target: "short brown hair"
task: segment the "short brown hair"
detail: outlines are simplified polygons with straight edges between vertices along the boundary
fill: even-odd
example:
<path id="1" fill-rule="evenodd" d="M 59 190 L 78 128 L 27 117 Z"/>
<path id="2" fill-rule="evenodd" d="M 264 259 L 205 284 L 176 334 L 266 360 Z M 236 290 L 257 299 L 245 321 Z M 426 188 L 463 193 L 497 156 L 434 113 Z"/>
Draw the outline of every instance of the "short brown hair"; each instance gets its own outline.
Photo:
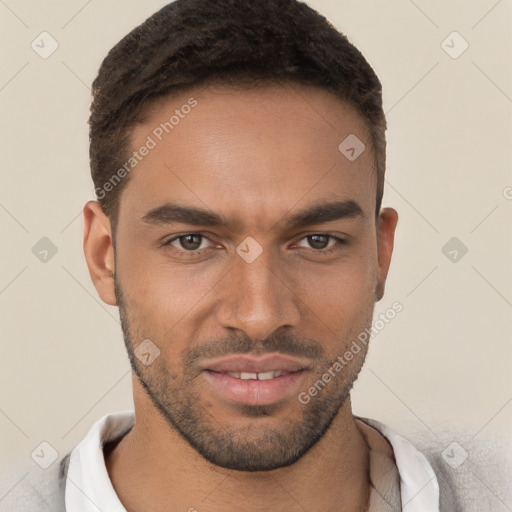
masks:
<path id="1" fill-rule="evenodd" d="M 90 153 L 91 173 L 99 203 L 116 228 L 119 196 L 128 181 L 128 176 L 112 187 L 105 186 L 129 157 L 130 130 L 142 120 L 147 107 L 157 99 L 212 80 L 235 84 L 263 81 L 289 81 L 324 88 L 354 106 L 365 120 L 374 152 L 377 181 L 376 214 L 380 209 L 384 185 L 386 142 L 385 137 L 386 121 L 382 106 L 382 91 L 380 82 L 372 68 L 360 52 L 322 16 L 304 3 L 293 0 L 177 0 L 162 8 L 133 30 L 111 49 L 101 66 L 92 88 L 93 96 L 90 119 Z"/>

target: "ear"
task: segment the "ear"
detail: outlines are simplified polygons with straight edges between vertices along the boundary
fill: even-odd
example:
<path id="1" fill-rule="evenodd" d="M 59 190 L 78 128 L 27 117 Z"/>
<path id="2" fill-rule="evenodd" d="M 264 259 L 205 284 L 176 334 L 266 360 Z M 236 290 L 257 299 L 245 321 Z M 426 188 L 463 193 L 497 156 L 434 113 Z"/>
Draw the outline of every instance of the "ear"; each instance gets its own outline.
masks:
<path id="1" fill-rule="evenodd" d="M 84 234 L 83 247 L 86 261 L 92 281 L 102 301 L 109 305 L 116 306 L 117 302 L 115 297 L 114 284 L 115 261 L 112 243 L 111 228 L 110 221 L 101 208 L 100 203 L 96 201 L 88 201 L 85 205 L 83 210 L 84 220 Z"/>
<path id="2" fill-rule="evenodd" d="M 377 241 L 378 263 L 378 278 L 376 288 L 376 301 L 380 301 L 384 294 L 385 284 L 391 260 L 394 244 L 394 236 L 396 227 L 398 220 L 398 213 L 392 208 L 384 208 L 380 211 L 377 226 Z"/>

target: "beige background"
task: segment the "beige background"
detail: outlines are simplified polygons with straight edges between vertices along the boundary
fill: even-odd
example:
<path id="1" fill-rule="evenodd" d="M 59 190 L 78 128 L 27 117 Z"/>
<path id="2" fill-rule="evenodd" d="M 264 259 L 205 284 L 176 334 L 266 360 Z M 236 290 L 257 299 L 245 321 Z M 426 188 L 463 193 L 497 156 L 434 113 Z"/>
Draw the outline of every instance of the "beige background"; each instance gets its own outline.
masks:
<path id="1" fill-rule="evenodd" d="M 398 300 L 405 309 L 373 339 L 366 365 L 353 392 L 354 413 L 384 422 L 404 435 L 428 436 L 443 450 L 453 440 L 467 447 L 476 439 L 509 440 L 512 429 L 512 157 L 512 67 L 512 0 L 445 1 L 409 0 L 309 0 L 309 4 L 327 16 L 364 54 L 382 80 L 388 123 L 388 168 L 384 206 L 394 206 L 400 214 L 396 245 L 385 298 L 377 306 L 377 314 Z M 130 371 L 116 309 L 101 303 L 89 278 L 82 250 L 82 205 L 94 195 L 88 167 L 88 129 L 89 87 L 104 56 L 114 43 L 166 2 L 79 0 L 58 1 L 0 0 L 1 37 L 0 98 L 1 107 L 0 286 L 1 348 L 0 401 L 1 498 L 35 466 L 29 455 L 44 440 L 62 454 L 74 447 L 103 414 L 132 407 Z M 41 31 L 48 31 L 60 46 L 48 59 L 42 59 L 30 46 Z M 440 44 L 455 30 L 470 44 L 460 58 L 452 59 Z M 44 264 L 31 251 L 42 237 L 48 237 L 59 251 Z M 457 263 L 449 260 L 441 249 L 454 236 L 469 249 Z M 512 503 L 497 492 L 497 510 L 512 510 Z M 491 491 L 493 482 L 482 482 Z"/>

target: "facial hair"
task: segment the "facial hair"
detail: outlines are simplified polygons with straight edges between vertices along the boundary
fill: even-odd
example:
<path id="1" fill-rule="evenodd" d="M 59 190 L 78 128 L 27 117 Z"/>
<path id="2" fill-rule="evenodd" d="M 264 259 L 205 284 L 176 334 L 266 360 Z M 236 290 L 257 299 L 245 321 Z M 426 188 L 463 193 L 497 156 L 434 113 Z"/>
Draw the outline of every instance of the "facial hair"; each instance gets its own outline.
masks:
<path id="1" fill-rule="evenodd" d="M 124 340 L 132 369 L 155 406 L 167 423 L 170 429 L 177 433 L 205 459 L 216 466 L 239 471 L 267 471 L 291 465 L 301 458 L 325 435 L 339 411 L 347 399 L 364 363 L 367 346 L 328 383 L 306 405 L 297 400 L 297 407 L 301 412 L 300 420 L 293 420 L 289 417 L 279 420 L 279 425 L 269 426 L 269 419 L 283 405 L 279 402 L 268 405 L 253 405 L 233 403 L 232 409 L 240 416 L 254 419 L 242 427 L 221 425 L 209 410 L 215 405 L 201 397 L 201 387 L 197 381 L 200 360 L 232 354 L 249 354 L 257 355 L 273 352 L 310 358 L 314 382 L 318 381 L 321 377 L 335 362 L 326 358 L 322 343 L 288 334 L 275 334 L 265 340 L 255 341 L 248 337 L 238 336 L 203 344 L 185 351 L 180 371 L 173 373 L 168 366 L 165 357 L 159 357 L 149 366 L 145 366 L 135 355 L 135 341 L 144 339 L 131 324 L 137 309 L 131 310 L 120 284 L 114 274 L 115 290 Z M 152 340 L 164 353 L 165 340 Z M 373 304 L 366 319 L 366 327 L 372 323 Z M 339 342 L 340 350 L 348 345 Z"/>

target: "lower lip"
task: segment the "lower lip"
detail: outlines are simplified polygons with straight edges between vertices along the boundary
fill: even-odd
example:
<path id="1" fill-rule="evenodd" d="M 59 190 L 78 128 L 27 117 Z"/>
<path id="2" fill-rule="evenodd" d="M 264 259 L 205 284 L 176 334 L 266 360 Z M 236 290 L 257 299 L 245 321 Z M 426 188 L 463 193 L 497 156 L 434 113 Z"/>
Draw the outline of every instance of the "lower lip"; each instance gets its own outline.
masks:
<path id="1" fill-rule="evenodd" d="M 249 380 L 239 379 L 224 373 L 220 373 L 207 370 L 202 373 L 222 397 L 235 402 L 251 405 L 269 405 L 284 399 L 297 392 L 305 372 L 304 370 L 289 373 L 281 376 L 266 380 Z"/>

